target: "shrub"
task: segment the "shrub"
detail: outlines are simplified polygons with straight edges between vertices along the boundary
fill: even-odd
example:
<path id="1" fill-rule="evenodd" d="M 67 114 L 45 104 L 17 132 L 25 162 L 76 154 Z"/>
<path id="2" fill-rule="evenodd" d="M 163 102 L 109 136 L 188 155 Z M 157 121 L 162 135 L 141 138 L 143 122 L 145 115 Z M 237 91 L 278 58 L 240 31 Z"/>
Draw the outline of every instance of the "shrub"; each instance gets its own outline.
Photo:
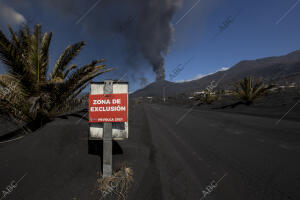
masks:
<path id="1" fill-rule="evenodd" d="M 274 87 L 274 85 L 265 85 L 262 83 L 262 79 L 260 78 L 254 82 L 254 78 L 251 76 L 247 77 L 246 77 L 242 80 L 237 81 L 234 85 L 235 89 L 232 92 L 233 95 L 248 105 L 252 104 L 254 100 L 263 96 L 267 94 L 270 89 Z"/>

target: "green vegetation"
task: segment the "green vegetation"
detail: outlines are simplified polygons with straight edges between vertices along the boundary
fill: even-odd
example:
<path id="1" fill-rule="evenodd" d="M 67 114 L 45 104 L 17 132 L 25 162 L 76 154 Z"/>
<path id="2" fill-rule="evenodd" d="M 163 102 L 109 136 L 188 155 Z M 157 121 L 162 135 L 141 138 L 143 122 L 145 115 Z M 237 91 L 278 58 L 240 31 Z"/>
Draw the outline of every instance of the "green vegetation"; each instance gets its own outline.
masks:
<path id="1" fill-rule="evenodd" d="M 26 122 L 38 121 L 47 118 L 54 117 L 74 108 L 79 104 L 86 100 L 86 96 L 80 97 L 80 93 L 88 84 L 92 79 L 104 73 L 112 70 L 112 68 L 107 69 L 105 64 L 97 65 L 105 60 L 96 60 L 86 65 L 79 68 L 75 65 L 72 65 L 71 62 L 78 54 L 85 44 L 84 42 L 79 42 L 68 46 L 61 55 L 54 66 L 50 75 L 47 75 L 49 64 L 49 49 L 52 36 L 51 32 L 42 34 L 41 25 L 35 25 L 32 34 L 28 27 L 22 27 L 19 31 L 15 32 L 10 28 L 10 40 L 0 30 L 0 60 L 5 64 L 7 73 L 0 75 L 0 113 L 7 113 L 17 121 Z"/>
<path id="2" fill-rule="evenodd" d="M 254 78 L 251 76 L 247 77 L 242 80 L 239 80 L 238 82 L 234 84 L 235 90 L 232 91 L 232 94 L 236 97 L 242 101 L 247 105 L 248 105 L 252 104 L 254 100 L 267 94 L 270 89 L 274 87 L 274 85 L 264 85 L 261 78 L 257 80 L 254 83 Z"/>

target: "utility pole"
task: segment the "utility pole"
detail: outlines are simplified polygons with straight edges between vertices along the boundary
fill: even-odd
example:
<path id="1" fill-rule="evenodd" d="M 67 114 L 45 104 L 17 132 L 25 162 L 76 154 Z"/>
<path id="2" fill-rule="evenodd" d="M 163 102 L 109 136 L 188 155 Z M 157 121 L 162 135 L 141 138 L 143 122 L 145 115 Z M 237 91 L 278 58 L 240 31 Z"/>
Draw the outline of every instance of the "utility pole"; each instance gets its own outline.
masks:
<path id="1" fill-rule="evenodd" d="M 164 87 L 163 90 L 163 99 L 164 103 L 166 100 L 165 93 L 165 89 L 170 86 L 168 85 Z"/>

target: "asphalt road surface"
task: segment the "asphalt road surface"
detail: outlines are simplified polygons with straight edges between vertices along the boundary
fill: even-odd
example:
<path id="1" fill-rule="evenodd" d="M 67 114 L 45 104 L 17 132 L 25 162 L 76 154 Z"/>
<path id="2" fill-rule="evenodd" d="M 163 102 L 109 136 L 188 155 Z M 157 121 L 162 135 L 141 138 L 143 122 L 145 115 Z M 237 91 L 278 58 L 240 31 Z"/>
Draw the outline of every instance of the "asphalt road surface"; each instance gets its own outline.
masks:
<path id="1" fill-rule="evenodd" d="M 150 127 L 152 138 L 157 154 L 156 161 L 160 171 L 164 199 L 201 199 L 204 195 L 206 199 L 300 199 L 300 130 L 300 123 L 293 121 L 282 121 L 276 125 L 276 119 L 236 114 L 206 111 L 202 111 L 198 109 L 193 109 L 154 105 L 146 105 L 145 109 Z M 215 185 L 212 192 L 206 187 L 211 185 Z"/>
<path id="2" fill-rule="evenodd" d="M 134 170 L 134 182 L 129 193 L 129 199 L 145 200 L 178 199 L 198 200 L 202 199 L 239 200 L 300 199 L 300 121 L 283 120 L 276 125 L 277 119 L 267 117 L 207 111 L 180 107 L 149 104 L 139 104 L 131 107 L 129 122 L 129 140 L 114 143 L 113 167 L 116 169 L 125 162 Z M 0 143 L 0 199 L 33 200 L 77 200 L 116 199 L 113 197 L 103 198 L 97 188 L 97 179 L 101 170 L 101 142 L 88 142 L 88 127 L 87 116 L 85 111 L 54 120 L 35 132 L 21 139 L 5 143 Z M 12 182 L 15 187 L 1 199 L 3 193 Z"/>

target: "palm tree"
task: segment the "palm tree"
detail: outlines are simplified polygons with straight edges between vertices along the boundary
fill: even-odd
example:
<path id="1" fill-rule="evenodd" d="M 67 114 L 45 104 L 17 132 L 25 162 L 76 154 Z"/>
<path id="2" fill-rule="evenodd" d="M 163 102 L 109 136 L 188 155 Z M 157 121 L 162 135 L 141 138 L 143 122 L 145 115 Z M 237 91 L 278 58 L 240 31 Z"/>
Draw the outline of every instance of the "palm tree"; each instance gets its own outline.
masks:
<path id="1" fill-rule="evenodd" d="M 92 79 L 104 73 L 112 70 L 112 68 L 107 69 L 106 65 L 102 64 L 105 60 L 96 60 L 86 65 L 79 68 L 75 65 L 70 64 L 72 60 L 76 57 L 85 44 L 84 42 L 79 42 L 67 47 L 56 62 L 49 76 L 47 75 L 49 64 L 49 49 L 52 36 L 52 32 L 42 34 L 41 25 L 35 25 L 32 34 L 28 26 L 22 27 L 18 32 L 14 32 L 9 26 L 10 36 L 9 40 L 0 30 L 0 59 L 5 65 L 8 73 L 0 75 L 0 112 L 9 113 L 14 119 L 24 122 L 28 122 L 41 119 L 47 117 L 54 117 L 82 102 L 87 96 L 80 97 L 80 93 L 88 84 Z"/>
<path id="2" fill-rule="evenodd" d="M 254 100 L 267 94 L 270 89 L 274 87 L 274 85 L 264 85 L 261 78 L 259 79 L 254 83 L 254 78 L 251 76 L 247 77 L 246 77 L 242 80 L 240 80 L 234 84 L 235 90 L 231 91 L 233 92 L 231 93 L 239 99 L 243 101 L 248 105 L 252 104 Z"/>

